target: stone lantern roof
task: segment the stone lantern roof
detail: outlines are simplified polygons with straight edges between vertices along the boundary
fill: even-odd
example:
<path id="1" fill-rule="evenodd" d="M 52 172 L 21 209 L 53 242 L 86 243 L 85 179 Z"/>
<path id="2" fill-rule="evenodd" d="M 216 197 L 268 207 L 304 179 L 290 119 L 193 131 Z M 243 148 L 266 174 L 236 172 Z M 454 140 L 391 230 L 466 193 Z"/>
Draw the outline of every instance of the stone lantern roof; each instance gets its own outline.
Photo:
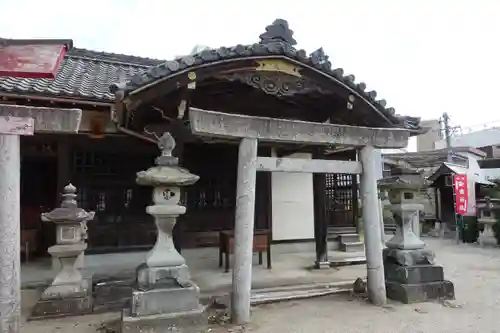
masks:
<path id="1" fill-rule="evenodd" d="M 138 172 L 136 182 L 141 185 L 147 185 L 155 187 L 160 186 L 174 185 L 177 186 L 187 186 L 192 185 L 199 180 L 199 176 L 192 174 L 186 169 L 178 166 L 178 158 L 172 156 L 172 152 L 175 147 L 175 140 L 169 132 L 163 134 L 161 138 L 159 138 L 158 145 L 162 152 L 160 156 L 156 160 L 156 165 L 147 170 Z"/>

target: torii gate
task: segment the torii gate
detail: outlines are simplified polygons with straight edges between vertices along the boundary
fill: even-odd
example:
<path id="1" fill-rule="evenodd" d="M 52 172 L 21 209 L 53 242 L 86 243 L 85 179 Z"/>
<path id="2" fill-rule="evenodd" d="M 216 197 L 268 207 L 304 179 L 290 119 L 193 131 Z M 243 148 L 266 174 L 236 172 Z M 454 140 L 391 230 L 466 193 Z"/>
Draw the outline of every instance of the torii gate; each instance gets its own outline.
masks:
<path id="1" fill-rule="evenodd" d="M 20 333 L 21 308 L 20 290 L 21 288 L 20 269 L 20 135 L 32 135 L 36 133 L 75 133 L 79 130 L 82 114 L 81 109 L 42 108 L 0 104 L 0 333 Z M 66 50 L 72 47 L 72 40 L 22 40 L 0 39 L 0 76 L 6 76 L 37 79 L 42 78 L 54 78 L 64 57 Z"/>
<path id="2" fill-rule="evenodd" d="M 189 115 L 193 134 L 197 135 L 241 140 L 239 145 L 235 224 L 235 253 L 234 257 L 231 308 L 232 320 L 238 324 L 250 321 L 250 311 L 254 217 L 256 177 L 256 171 L 281 172 L 329 173 L 359 174 L 361 178 L 361 192 L 366 251 L 368 280 L 367 287 L 370 300 L 377 305 L 386 304 L 386 295 L 382 253 L 381 224 L 380 218 L 377 185 L 377 168 L 375 155 L 378 148 L 402 148 L 407 146 L 410 135 L 410 130 L 395 128 L 373 128 L 309 122 L 230 114 L 190 108 Z M 335 145 L 350 146 L 359 151 L 360 162 L 355 161 L 311 160 L 265 157 L 257 156 L 258 140 L 263 141 L 318 145 Z"/>

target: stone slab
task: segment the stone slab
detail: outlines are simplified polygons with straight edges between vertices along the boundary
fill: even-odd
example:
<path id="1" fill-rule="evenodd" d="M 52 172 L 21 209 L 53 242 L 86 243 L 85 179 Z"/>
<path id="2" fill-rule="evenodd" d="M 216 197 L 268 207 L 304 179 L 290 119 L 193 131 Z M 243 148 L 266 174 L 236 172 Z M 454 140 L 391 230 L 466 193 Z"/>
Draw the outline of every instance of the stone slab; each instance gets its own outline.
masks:
<path id="1" fill-rule="evenodd" d="M 136 317 L 131 317 L 129 308 L 122 311 L 121 328 L 121 333 L 160 333 L 169 332 L 192 333 L 196 333 L 200 332 L 200 328 L 202 328 L 208 324 L 208 318 L 206 312 L 206 307 L 200 305 L 198 308 L 191 311 Z"/>
<path id="2" fill-rule="evenodd" d="M 132 296 L 133 288 L 135 284 L 135 279 L 121 279 L 123 280 L 105 281 L 94 284 L 94 312 L 120 311 L 125 308 L 130 301 Z"/>
<path id="3" fill-rule="evenodd" d="M 328 261 L 315 261 L 314 266 L 315 269 L 330 269 L 330 262 Z"/>
<path id="4" fill-rule="evenodd" d="M 69 109 L 45 107 L 34 107 L 17 105 L 3 104 L 0 103 L 0 116 L 21 117 L 34 118 L 34 129 L 35 133 L 77 133 L 80 127 L 82 115 L 82 109 Z"/>
<path id="5" fill-rule="evenodd" d="M 292 143 L 357 146 L 361 147 L 369 145 L 379 148 L 403 148 L 407 146 L 410 134 L 409 130 L 397 128 L 375 128 L 310 122 L 282 119 L 231 114 L 204 110 L 191 107 L 189 114 L 192 133 L 199 136 L 204 136 L 226 138 L 241 138 L 258 139 L 259 141 Z"/>
<path id="6" fill-rule="evenodd" d="M 88 296 L 92 294 L 92 282 L 91 278 L 83 278 L 82 281 L 69 283 L 52 284 L 46 288 L 42 294 L 41 299 L 46 300 L 55 300 L 67 298 L 82 298 Z"/>
<path id="7" fill-rule="evenodd" d="M 431 265 L 435 264 L 435 253 L 431 250 L 427 249 L 405 250 L 390 248 L 385 248 L 383 251 L 384 264 L 387 263 L 392 263 L 397 264 L 403 266 L 426 265 Z"/>
<path id="8" fill-rule="evenodd" d="M 355 252 L 363 252 L 365 249 L 365 245 L 363 242 L 357 241 L 359 242 L 340 242 L 340 250 L 344 252 L 354 253 Z"/>
<path id="9" fill-rule="evenodd" d="M 36 320 L 70 316 L 74 316 L 88 314 L 92 313 L 93 309 L 93 300 L 91 295 L 84 297 L 48 300 L 39 300 L 33 308 L 29 320 Z"/>
<path id="10" fill-rule="evenodd" d="M 276 172 L 313 173 L 333 173 L 356 174 L 362 174 L 362 166 L 360 162 L 352 161 L 323 160 L 313 159 L 281 158 L 271 157 L 257 157 L 257 171 Z"/>
<path id="11" fill-rule="evenodd" d="M 440 266 L 430 265 L 400 266 L 395 264 L 388 263 L 384 265 L 385 275 L 385 279 L 389 281 L 396 282 L 404 284 L 414 284 L 444 281 L 444 274 L 443 267 Z"/>
<path id="12" fill-rule="evenodd" d="M 424 302 L 435 300 L 454 300 L 455 298 L 454 286 L 452 282 L 444 280 L 446 281 L 433 282 L 418 284 L 403 284 L 396 282 L 386 281 L 386 289 L 387 297 L 393 300 L 399 301 L 405 304 Z"/>
<path id="13" fill-rule="evenodd" d="M 0 134 L 21 135 L 34 135 L 34 122 L 33 118 L 8 117 L 0 117 Z"/>
<path id="14" fill-rule="evenodd" d="M 144 291 L 135 290 L 132 294 L 131 309 L 130 315 L 134 317 L 171 313 L 191 311 L 200 307 L 199 294 L 199 288 L 194 284 L 190 287 L 184 288 L 180 287 L 176 288 L 168 288 Z"/>

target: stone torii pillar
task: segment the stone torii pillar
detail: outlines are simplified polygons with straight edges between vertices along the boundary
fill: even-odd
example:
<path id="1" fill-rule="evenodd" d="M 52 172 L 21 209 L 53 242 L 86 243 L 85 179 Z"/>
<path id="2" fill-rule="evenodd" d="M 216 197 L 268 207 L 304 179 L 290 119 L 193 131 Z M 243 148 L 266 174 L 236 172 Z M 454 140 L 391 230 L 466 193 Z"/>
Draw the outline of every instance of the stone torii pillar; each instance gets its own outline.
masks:
<path id="1" fill-rule="evenodd" d="M 381 219 L 377 182 L 378 178 L 376 160 L 377 150 L 372 146 L 366 146 L 360 150 L 360 159 L 363 166 L 363 172 L 361 175 L 361 194 L 363 218 L 365 248 L 367 265 L 367 289 L 369 298 L 371 302 L 377 305 L 384 305 L 386 301 L 385 279 L 382 250 L 383 239 L 381 233 L 381 227 L 383 231 L 383 223 Z"/>
<path id="2" fill-rule="evenodd" d="M 18 333 L 20 329 L 20 187 L 20 140 L 19 135 L 31 135 L 35 133 L 77 133 L 80 126 L 82 111 L 78 109 L 40 108 L 0 104 L 0 236 L 0 333 Z"/>

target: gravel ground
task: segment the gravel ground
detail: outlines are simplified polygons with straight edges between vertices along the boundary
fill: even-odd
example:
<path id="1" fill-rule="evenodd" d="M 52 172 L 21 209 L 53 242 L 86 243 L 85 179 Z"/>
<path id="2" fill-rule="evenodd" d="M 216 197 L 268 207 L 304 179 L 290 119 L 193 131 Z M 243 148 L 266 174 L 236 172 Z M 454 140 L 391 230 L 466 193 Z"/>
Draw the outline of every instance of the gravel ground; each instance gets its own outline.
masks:
<path id="1" fill-rule="evenodd" d="M 456 245 L 450 240 L 425 239 L 430 247 L 436 250 L 439 263 L 444 266 L 446 278 L 454 282 L 456 290 L 457 300 L 452 302 L 405 305 L 391 303 L 383 308 L 370 305 L 363 299 L 348 295 L 338 295 L 307 300 L 264 305 L 253 309 L 252 324 L 245 328 L 237 327 L 229 328 L 215 327 L 204 332 L 243 332 L 266 333 L 277 332 L 298 333 L 302 332 L 315 333 L 343 333 L 374 332 L 387 333 L 396 332 L 415 333 L 419 332 L 432 333 L 479 332 L 483 333 L 500 332 L 500 249 L 493 248 L 482 249 L 474 245 Z M 43 333 L 62 332 L 87 333 L 107 330 L 99 330 L 101 323 L 117 319 L 119 314 L 108 314 L 39 322 L 30 322 L 23 329 L 23 333 Z"/>

